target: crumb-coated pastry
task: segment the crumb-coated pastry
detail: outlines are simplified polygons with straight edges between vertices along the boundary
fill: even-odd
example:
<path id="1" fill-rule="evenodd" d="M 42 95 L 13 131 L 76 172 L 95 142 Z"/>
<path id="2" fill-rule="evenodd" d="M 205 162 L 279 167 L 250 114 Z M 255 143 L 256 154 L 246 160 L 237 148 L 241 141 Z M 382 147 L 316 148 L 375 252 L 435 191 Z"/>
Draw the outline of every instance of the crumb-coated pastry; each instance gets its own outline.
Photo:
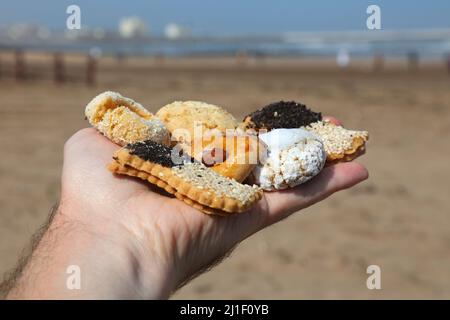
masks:
<path id="1" fill-rule="evenodd" d="M 365 152 L 365 145 L 369 138 L 369 135 L 367 131 L 357 131 L 345 129 L 344 127 L 334 124 L 328 121 L 321 121 L 308 125 L 305 129 L 314 134 L 321 139 L 327 154 L 327 163 L 344 162 L 353 160 Z"/>
<path id="2" fill-rule="evenodd" d="M 148 140 L 148 141 L 130 144 L 116 152 L 113 157 L 114 161 L 107 168 L 114 173 L 124 174 L 137 177 L 148 181 L 167 191 L 186 203 L 204 212 L 224 215 L 246 211 L 262 198 L 262 190 L 256 186 L 244 185 L 232 179 L 223 176 L 208 168 L 200 162 L 194 161 L 190 157 L 180 156 L 178 152 L 172 148 Z"/>
<path id="3" fill-rule="evenodd" d="M 276 129 L 267 133 L 261 134 L 258 137 L 267 145 L 267 158 L 261 164 L 257 166 L 253 173 L 254 182 L 265 190 L 269 191 L 276 190 L 280 190 L 299 185 L 309 180 L 318 174 L 322 169 L 326 161 L 326 154 L 322 142 L 314 135 L 303 129 Z"/>
<path id="4" fill-rule="evenodd" d="M 147 110 L 140 104 L 115 92 L 107 91 L 97 96 L 86 106 L 85 113 L 88 121 L 100 132 L 114 142 L 122 146 L 134 142 L 148 140 L 152 140 L 166 145 L 170 144 L 170 134 L 163 122 Z"/>
<path id="5" fill-rule="evenodd" d="M 289 102 L 281 101 L 270 104 L 248 115 L 244 118 L 243 125 L 243 129 L 254 129 L 258 131 L 262 129 L 268 131 L 280 128 L 299 128 L 321 120 L 323 119 L 321 113 L 317 113 L 312 111 L 302 104 L 291 101 Z"/>
<path id="6" fill-rule="evenodd" d="M 162 120 L 177 141 L 189 143 L 194 139 L 198 139 L 201 137 L 196 137 L 199 132 L 204 133 L 213 129 L 225 134 L 226 129 L 235 129 L 238 125 L 238 121 L 229 112 L 218 106 L 198 101 L 176 101 L 161 108 L 156 114 L 157 117 Z M 186 130 L 189 136 L 190 137 L 185 137 Z"/>

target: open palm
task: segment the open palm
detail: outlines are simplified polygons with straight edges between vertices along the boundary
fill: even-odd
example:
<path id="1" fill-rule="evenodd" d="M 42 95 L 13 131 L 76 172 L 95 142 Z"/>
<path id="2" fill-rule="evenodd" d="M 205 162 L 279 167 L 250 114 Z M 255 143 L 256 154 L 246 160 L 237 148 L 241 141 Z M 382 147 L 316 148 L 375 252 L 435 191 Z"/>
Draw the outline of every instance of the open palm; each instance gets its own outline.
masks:
<path id="1" fill-rule="evenodd" d="M 112 175 L 105 167 L 112 159 L 112 155 L 119 147 L 92 129 L 83 129 L 70 138 L 65 146 L 65 150 L 61 202 L 80 203 L 77 219 L 101 229 L 115 228 L 114 236 L 126 238 L 141 252 L 140 259 L 153 259 L 162 268 L 170 268 L 171 288 L 178 287 L 225 255 L 241 241 L 256 232 L 287 217 L 293 213 L 321 200 L 335 192 L 352 186 L 366 179 L 368 175 L 364 167 L 356 163 L 343 163 L 327 167 L 313 180 L 293 189 L 276 192 L 266 192 L 260 202 L 247 212 L 223 217 L 206 215 L 174 198 L 162 193 L 150 184 L 135 178 Z"/>

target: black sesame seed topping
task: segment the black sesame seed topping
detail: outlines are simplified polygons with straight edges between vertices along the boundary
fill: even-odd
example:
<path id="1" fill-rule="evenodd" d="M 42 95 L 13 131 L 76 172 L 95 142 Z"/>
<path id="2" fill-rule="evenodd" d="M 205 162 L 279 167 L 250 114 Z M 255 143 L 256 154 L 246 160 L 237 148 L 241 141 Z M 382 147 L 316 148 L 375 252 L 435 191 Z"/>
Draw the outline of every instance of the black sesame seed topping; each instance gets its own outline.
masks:
<path id="1" fill-rule="evenodd" d="M 279 102 L 273 103 L 266 106 L 261 109 L 254 112 L 246 117 L 250 117 L 251 121 L 251 125 L 258 129 L 265 129 L 270 130 L 280 128 L 299 128 L 303 126 L 306 126 L 314 122 L 321 121 L 322 117 L 321 113 L 317 113 L 312 111 L 302 104 L 291 101 L 289 102 L 281 101 Z"/>
<path id="2" fill-rule="evenodd" d="M 195 160 L 188 155 L 183 153 L 181 149 L 174 150 L 174 148 L 171 148 L 150 140 L 147 140 L 142 142 L 138 142 L 126 145 L 125 149 L 128 149 L 130 154 L 135 155 L 144 160 L 156 163 L 166 167 L 170 167 L 179 166 L 189 162 L 194 162 Z"/>
<path id="3" fill-rule="evenodd" d="M 145 141 L 133 143 L 134 144 L 129 144 L 125 147 L 129 150 L 130 154 L 135 155 L 142 159 L 159 164 L 166 167 L 172 167 L 176 165 L 172 160 L 171 154 L 172 152 L 172 148 L 163 145 L 150 140 Z"/>

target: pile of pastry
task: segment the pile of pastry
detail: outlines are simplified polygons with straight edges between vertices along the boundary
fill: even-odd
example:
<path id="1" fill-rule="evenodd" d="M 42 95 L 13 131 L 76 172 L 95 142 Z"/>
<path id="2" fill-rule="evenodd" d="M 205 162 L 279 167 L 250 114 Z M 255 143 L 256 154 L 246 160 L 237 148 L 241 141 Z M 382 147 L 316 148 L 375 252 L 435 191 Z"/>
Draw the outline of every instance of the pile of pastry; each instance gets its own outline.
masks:
<path id="1" fill-rule="evenodd" d="M 158 186 L 187 204 L 206 213 L 223 215 L 246 211 L 262 198 L 263 191 L 276 191 L 294 187 L 306 182 L 319 174 L 325 165 L 342 161 L 350 161 L 365 152 L 368 132 L 348 130 L 323 119 L 321 114 L 312 111 L 302 104 L 282 101 L 268 105 L 250 114 L 242 121 L 238 121 L 227 111 L 219 106 L 197 101 L 177 101 L 163 107 L 154 115 L 138 103 L 115 92 L 104 92 L 93 99 L 86 107 L 85 114 L 89 122 L 108 139 L 123 147 L 114 154 L 108 168 L 111 172 L 139 178 Z"/>

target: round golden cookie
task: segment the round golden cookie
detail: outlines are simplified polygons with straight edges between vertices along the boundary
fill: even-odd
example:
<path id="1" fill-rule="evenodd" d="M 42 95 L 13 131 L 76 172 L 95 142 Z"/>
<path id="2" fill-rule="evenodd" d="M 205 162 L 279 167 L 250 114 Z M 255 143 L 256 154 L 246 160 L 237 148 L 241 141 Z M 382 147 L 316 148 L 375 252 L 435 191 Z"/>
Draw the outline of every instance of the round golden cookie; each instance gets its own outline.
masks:
<path id="1" fill-rule="evenodd" d="M 189 144 L 194 140 L 201 139 L 202 134 L 211 130 L 217 130 L 222 133 L 225 133 L 227 129 L 234 129 L 238 127 L 239 123 L 232 115 L 221 107 L 203 102 L 195 101 L 176 101 L 161 108 L 155 115 L 164 122 L 166 126 L 172 134 L 172 139 Z"/>

